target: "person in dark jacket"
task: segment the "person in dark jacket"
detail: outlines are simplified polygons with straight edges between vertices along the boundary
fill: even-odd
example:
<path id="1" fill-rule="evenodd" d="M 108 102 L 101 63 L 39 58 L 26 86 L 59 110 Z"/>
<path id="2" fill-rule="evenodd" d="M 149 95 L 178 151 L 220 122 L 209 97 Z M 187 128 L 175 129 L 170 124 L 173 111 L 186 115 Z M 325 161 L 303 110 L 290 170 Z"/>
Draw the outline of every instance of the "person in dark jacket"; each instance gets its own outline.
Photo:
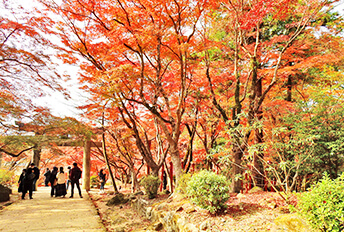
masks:
<path id="1" fill-rule="evenodd" d="M 36 191 L 36 183 L 39 178 L 40 172 L 40 170 L 36 167 L 34 163 L 31 163 L 29 168 L 27 169 L 27 173 L 31 174 L 33 169 L 34 177 L 32 190 L 33 188 L 33 191 Z"/>
<path id="2" fill-rule="evenodd" d="M 78 189 L 80 198 L 83 198 L 81 192 L 79 181 L 80 177 L 81 179 L 81 174 L 82 172 L 78 166 L 77 167 L 77 163 L 73 163 L 73 168 L 72 168 L 70 173 L 71 187 L 71 194 L 70 198 L 73 198 L 74 190 L 74 186 L 75 184 Z"/>
<path id="3" fill-rule="evenodd" d="M 53 197 L 55 193 L 56 185 L 54 185 L 55 181 L 57 178 L 58 169 L 57 167 L 53 167 L 53 169 L 51 173 L 49 181 L 50 181 L 51 187 L 51 197 Z"/>
<path id="4" fill-rule="evenodd" d="M 32 169 L 27 169 L 26 173 L 25 174 L 22 178 L 21 182 L 23 183 L 22 190 L 22 199 L 25 199 L 25 196 L 28 191 L 29 193 L 29 198 L 32 199 L 33 199 L 32 195 L 33 191 L 33 182 L 35 177 L 34 170 Z"/>
<path id="5" fill-rule="evenodd" d="M 106 175 L 103 171 L 103 169 L 100 169 L 100 171 L 98 175 L 99 180 L 100 184 L 100 193 L 104 193 L 104 188 L 106 181 Z"/>
<path id="6" fill-rule="evenodd" d="M 18 181 L 19 186 L 18 187 L 18 193 L 21 192 L 23 192 L 24 188 L 24 180 L 26 173 L 26 169 L 23 169 Z"/>
<path id="7" fill-rule="evenodd" d="M 47 168 L 45 174 L 44 172 L 45 182 L 45 186 L 47 187 L 50 185 L 48 185 L 50 181 L 51 170 L 50 172 L 49 168 Z"/>

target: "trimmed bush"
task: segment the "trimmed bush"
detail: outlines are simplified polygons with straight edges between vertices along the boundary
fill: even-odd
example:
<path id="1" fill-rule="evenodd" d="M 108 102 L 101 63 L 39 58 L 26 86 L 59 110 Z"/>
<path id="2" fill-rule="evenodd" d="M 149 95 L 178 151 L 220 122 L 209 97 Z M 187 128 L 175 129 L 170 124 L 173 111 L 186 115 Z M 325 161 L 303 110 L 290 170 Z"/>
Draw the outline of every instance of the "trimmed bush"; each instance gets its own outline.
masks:
<path id="1" fill-rule="evenodd" d="M 14 175 L 13 171 L 9 171 L 4 169 L 0 169 L 0 184 L 4 185 L 5 186 L 11 186 L 13 184 L 14 180 L 12 178 Z"/>
<path id="2" fill-rule="evenodd" d="M 152 199 L 156 197 L 160 183 L 159 177 L 151 175 L 149 175 L 144 177 L 141 179 L 140 184 L 144 187 L 145 191 L 149 198 L 150 199 Z"/>
<path id="3" fill-rule="evenodd" d="M 297 206 L 299 210 L 300 215 L 306 218 L 309 222 L 313 228 L 322 231 L 332 231 L 330 232 L 343 231 L 344 229 L 344 173 L 338 178 L 334 180 L 331 180 L 328 174 L 325 174 L 322 180 L 311 187 L 308 192 L 303 193 L 299 195 L 299 202 Z"/>
<path id="4" fill-rule="evenodd" d="M 229 198 L 229 188 L 228 183 L 225 176 L 219 175 L 209 171 L 204 170 L 194 175 L 193 175 L 188 183 L 187 192 L 188 197 L 190 197 L 192 202 L 204 209 L 208 210 L 212 215 L 227 207 L 226 202 Z"/>

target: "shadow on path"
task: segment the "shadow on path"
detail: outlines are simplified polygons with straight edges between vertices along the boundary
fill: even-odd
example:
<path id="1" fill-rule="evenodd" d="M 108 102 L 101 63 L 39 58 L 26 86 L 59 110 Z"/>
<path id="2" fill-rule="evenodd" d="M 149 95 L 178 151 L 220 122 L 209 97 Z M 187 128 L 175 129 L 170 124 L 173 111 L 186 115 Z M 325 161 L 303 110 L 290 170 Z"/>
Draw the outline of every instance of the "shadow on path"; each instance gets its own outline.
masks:
<path id="1" fill-rule="evenodd" d="M 37 232 L 44 231 L 55 232 L 59 231 L 64 232 L 75 231 L 96 232 L 94 231 L 105 232 L 106 230 L 102 224 L 97 212 L 89 198 L 87 193 L 83 191 L 84 198 L 79 198 L 78 194 L 73 198 L 68 198 L 70 194 L 68 193 L 65 198 L 60 198 L 50 197 L 50 187 L 39 187 L 38 191 L 34 192 L 33 199 L 20 200 L 0 211 L 0 231 L 9 232 L 23 232 L 30 231 Z"/>

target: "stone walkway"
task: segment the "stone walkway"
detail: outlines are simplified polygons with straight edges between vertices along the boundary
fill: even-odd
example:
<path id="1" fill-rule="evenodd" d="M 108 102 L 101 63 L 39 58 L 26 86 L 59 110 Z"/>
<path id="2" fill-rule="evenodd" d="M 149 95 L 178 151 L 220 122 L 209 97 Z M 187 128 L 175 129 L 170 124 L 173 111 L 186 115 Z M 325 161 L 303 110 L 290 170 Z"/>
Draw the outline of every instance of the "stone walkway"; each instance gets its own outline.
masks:
<path id="1" fill-rule="evenodd" d="M 71 194 L 67 194 L 66 198 L 55 198 L 50 197 L 50 187 L 39 187 L 38 191 L 34 192 L 33 199 L 29 200 L 27 195 L 25 200 L 19 200 L 0 211 L 0 231 L 9 232 L 27 232 L 25 231 L 38 232 L 43 231 L 56 232 L 60 231 L 67 232 L 82 232 L 105 232 L 106 230 L 102 224 L 95 208 L 89 198 L 87 193 L 83 192 L 83 198 L 79 198 L 78 194 L 74 194 L 74 198 L 68 198 Z"/>

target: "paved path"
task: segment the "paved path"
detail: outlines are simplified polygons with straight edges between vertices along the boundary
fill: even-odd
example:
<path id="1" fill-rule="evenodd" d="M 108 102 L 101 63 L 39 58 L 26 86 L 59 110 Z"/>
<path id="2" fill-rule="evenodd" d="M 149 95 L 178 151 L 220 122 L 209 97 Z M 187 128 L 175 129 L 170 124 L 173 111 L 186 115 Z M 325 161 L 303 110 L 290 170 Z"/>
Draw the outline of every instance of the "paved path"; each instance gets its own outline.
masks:
<path id="1" fill-rule="evenodd" d="M 19 200 L 17 201 L 0 212 L 0 231 L 9 232 L 24 232 L 28 231 L 35 232 L 45 231 L 54 232 L 60 231 L 67 232 L 71 231 L 86 232 L 102 232 L 106 231 L 100 220 L 95 208 L 89 198 L 86 192 L 83 193 L 84 198 L 79 198 L 78 194 L 74 194 L 74 198 L 68 198 L 70 194 L 67 194 L 66 198 L 55 198 L 50 197 L 50 187 L 39 187 L 38 191 L 34 192 L 33 199 L 29 201 L 27 193 L 26 200 Z"/>

